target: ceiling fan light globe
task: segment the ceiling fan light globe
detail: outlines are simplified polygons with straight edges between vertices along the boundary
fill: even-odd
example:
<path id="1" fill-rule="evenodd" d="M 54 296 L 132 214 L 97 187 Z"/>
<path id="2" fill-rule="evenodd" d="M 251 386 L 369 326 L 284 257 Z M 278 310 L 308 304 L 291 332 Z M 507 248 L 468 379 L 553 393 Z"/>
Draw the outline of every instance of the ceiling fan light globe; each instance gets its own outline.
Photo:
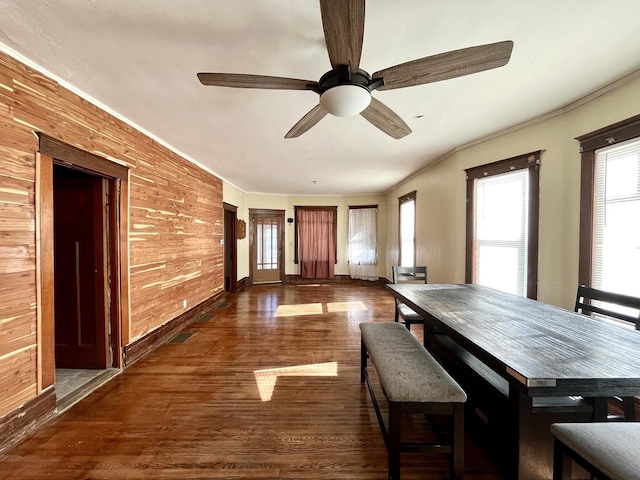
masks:
<path id="1" fill-rule="evenodd" d="M 338 85 L 323 92 L 320 98 L 320 106 L 327 112 L 335 116 L 342 117 L 349 117 L 354 116 L 360 113 L 368 107 L 371 101 L 371 94 L 367 88 L 357 85 Z"/>

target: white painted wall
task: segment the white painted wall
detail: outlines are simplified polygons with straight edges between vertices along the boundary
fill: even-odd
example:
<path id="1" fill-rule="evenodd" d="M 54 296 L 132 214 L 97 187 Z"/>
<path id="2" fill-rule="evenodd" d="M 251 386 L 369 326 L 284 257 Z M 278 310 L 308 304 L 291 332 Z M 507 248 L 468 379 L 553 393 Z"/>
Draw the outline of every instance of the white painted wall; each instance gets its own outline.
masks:
<path id="1" fill-rule="evenodd" d="M 378 205 L 379 239 L 379 275 L 384 278 L 385 274 L 387 243 L 386 226 L 388 222 L 386 218 L 386 201 L 384 195 L 348 196 L 293 196 L 245 193 L 225 182 L 223 186 L 223 201 L 238 207 L 238 218 L 249 222 L 249 209 L 262 209 L 285 210 L 285 218 L 294 218 L 294 206 L 337 206 L 338 217 L 337 222 L 337 263 L 335 267 L 335 275 L 348 275 L 348 240 L 347 236 L 348 222 L 348 207 L 358 205 Z M 289 275 L 299 275 L 299 266 L 294 263 L 294 224 L 285 223 L 285 273 Z M 248 238 L 238 242 L 238 280 L 249 276 L 249 245 Z"/>
<path id="2" fill-rule="evenodd" d="M 574 138 L 640 113 L 640 79 L 636 79 L 588 102 L 572 107 L 563 113 L 458 150 L 440 162 L 400 185 L 386 195 L 360 196 L 298 196 L 247 194 L 224 182 L 223 201 L 238 206 L 238 218 L 248 221 L 248 208 L 282 209 L 288 219 L 294 215 L 294 205 L 338 205 L 338 261 L 335 272 L 340 275 L 348 275 L 347 209 L 349 205 L 378 204 L 380 233 L 379 276 L 391 279 L 391 265 L 398 262 L 398 197 L 413 190 L 417 191 L 416 261 L 429 267 L 429 283 L 463 283 L 465 268 L 465 242 L 466 190 L 465 169 L 542 149 L 540 180 L 539 275 L 538 298 L 542 301 L 572 309 L 577 285 L 578 265 L 580 164 L 579 144 Z M 286 224 L 285 267 L 286 274 L 299 274 L 298 266 L 293 263 L 294 234 L 292 225 Z M 248 238 L 238 243 L 238 279 L 249 277 Z"/>
<path id="3" fill-rule="evenodd" d="M 399 186 L 387 195 L 387 260 L 386 271 L 389 279 L 391 266 L 398 259 L 398 197 L 412 190 L 417 190 L 416 262 L 429 266 L 429 283 L 463 283 L 465 270 L 465 246 L 466 190 L 465 169 L 542 149 L 540 179 L 539 277 L 538 298 L 542 301 L 567 308 L 573 308 L 578 277 L 580 161 L 579 144 L 574 138 L 625 119 L 640 114 L 640 78 L 590 101 L 559 115 L 456 151 L 447 158 Z"/>

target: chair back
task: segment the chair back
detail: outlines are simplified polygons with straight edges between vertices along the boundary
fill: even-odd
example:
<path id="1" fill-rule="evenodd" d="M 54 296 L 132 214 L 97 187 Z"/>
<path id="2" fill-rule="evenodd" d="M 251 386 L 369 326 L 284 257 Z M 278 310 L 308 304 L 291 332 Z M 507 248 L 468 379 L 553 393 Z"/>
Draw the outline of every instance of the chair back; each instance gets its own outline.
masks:
<path id="1" fill-rule="evenodd" d="M 640 298 L 627 295 L 600 290 L 583 285 L 579 285 L 576 298 L 575 309 L 576 312 L 591 316 L 593 314 L 600 315 L 628 322 L 634 325 L 636 330 L 640 330 Z M 635 310 L 635 314 L 631 313 L 626 313 L 631 309 Z M 623 307 L 625 311 L 621 311 L 617 307 Z M 593 301 L 599 302 L 595 305 Z"/>
<path id="2" fill-rule="evenodd" d="M 411 283 L 416 283 L 427 284 L 427 267 L 425 266 L 406 267 L 398 266 L 392 266 L 393 282 L 394 284 Z"/>

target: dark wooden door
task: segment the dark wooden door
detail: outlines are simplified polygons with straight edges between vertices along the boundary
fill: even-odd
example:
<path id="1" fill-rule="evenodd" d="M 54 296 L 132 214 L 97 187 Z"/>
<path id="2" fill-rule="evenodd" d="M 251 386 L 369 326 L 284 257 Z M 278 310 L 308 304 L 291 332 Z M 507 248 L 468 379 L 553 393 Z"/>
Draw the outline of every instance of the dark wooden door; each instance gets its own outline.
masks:
<path id="1" fill-rule="evenodd" d="M 106 368 L 109 344 L 106 308 L 106 236 L 105 232 L 106 204 L 104 180 L 99 177 L 59 166 L 54 166 L 54 236 L 55 348 L 56 368 Z"/>
<path id="2" fill-rule="evenodd" d="M 236 292 L 237 276 L 236 233 L 236 228 L 237 214 L 235 208 L 224 204 L 224 266 L 225 288 L 225 292 Z"/>

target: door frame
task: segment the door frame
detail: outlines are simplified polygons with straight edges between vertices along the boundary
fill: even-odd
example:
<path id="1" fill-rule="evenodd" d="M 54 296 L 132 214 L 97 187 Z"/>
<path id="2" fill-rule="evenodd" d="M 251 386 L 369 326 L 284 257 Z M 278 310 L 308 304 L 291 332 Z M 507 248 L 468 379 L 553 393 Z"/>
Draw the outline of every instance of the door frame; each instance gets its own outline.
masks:
<path id="1" fill-rule="evenodd" d="M 39 133 L 40 147 L 36 155 L 36 283 L 38 362 L 38 393 L 55 383 L 54 277 L 53 255 L 53 167 L 54 163 L 96 175 L 106 179 L 111 206 L 107 220 L 110 250 L 109 265 L 111 276 L 109 292 L 111 298 L 109 315 L 111 332 L 112 368 L 123 368 L 123 347 L 129 342 L 130 328 L 129 249 L 128 229 L 129 219 L 129 168 L 112 161 L 84 151 Z"/>
<path id="2" fill-rule="evenodd" d="M 278 236 L 278 246 L 280 253 L 278 262 L 278 266 L 280 271 L 280 282 L 284 285 L 285 275 L 284 267 L 285 249 L 284 233 L 285 217 L 286 210 L 256 209 L 249 209 L 249 230 L 248 234 L 249 238 L 249 281 L 250 285 L 253 285 L 254 269 L 254 249 L 255 217 L 279 217 L 282 226 Z"/>

